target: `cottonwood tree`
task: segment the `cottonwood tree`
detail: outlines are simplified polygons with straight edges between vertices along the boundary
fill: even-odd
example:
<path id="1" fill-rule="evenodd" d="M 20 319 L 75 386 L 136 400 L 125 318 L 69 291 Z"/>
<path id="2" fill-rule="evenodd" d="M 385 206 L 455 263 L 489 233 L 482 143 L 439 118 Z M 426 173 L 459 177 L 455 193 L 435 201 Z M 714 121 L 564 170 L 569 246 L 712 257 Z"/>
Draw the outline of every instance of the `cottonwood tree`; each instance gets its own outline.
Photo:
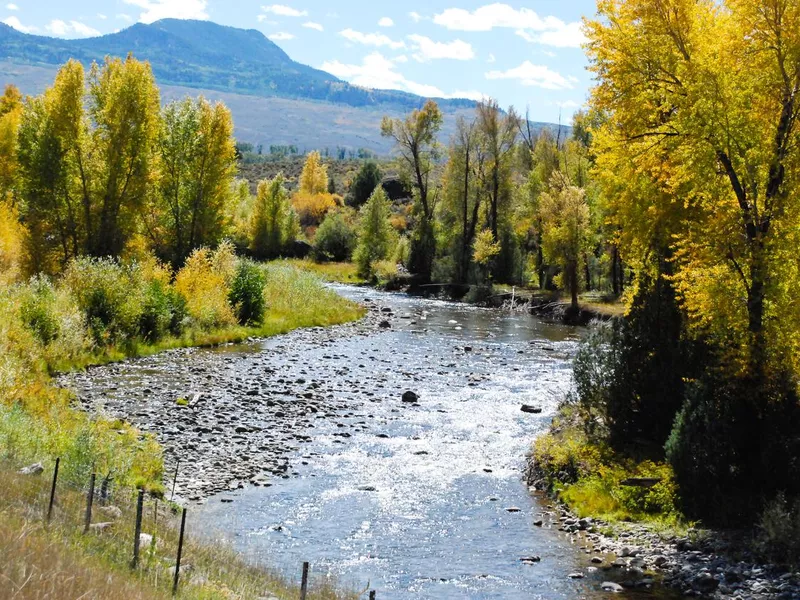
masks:
<path id="1" fill-rule="evenodd" d="M 358 233 L 358 242 L 353 257 L 358 269 L 359 276 L 368 279 L 374 275 L 374 264 L 378 261 L 386 259 L 389 254 L 394 233 L 389 221 L 391 205 L 382 187 L 377 187 L 359 212 Z"/>
<path id="2" fill-rule="evenodd" d="M 633 240 L 628 249 L 647 246 L 646 233 L 667 228 L 676 267 L 675 284 L 694 328 L 716 337 L 733 352 L 729 358 L 758 377 L 768 358 L 798 360 L 797 304 L 790 290 L 796 288 L 800 266 L 796 249 L 800 243 L 798 177 L 798 93 L 800 89 L 800 4 L 793 0 L 725 0 L 721 2 L 686 0 L 603 0 L 598 6 L 600 19 L 588 23 L 589 53 L 599 83 L 592 95 L 593 107 L 609 116 L 598 137 L 598 160 L 607 173 L 620 164 L 659 192 L 649 198 L 637 198 L 640 210 L 616 212 L 625 218 L 620 225 Z"/>
<path id="3" fill-rule="evenodd" d="M 484 184 L 488 201 L 488 226 L 496 240 L 499 240 L 500 214 L 502 207 L 506 207 L 510 204 L 511 188 L 510 177 L 514 149 L 520 126 L 520 120 L 512 107 L 504 114 L 496 100 L 490 99 L 477 104 L 477 127 L 486 156 L 487 164 Z"/>
<path id="4" fill-rule="evenodd" d="M 0 199 L 4 199 L 14 203 L 14 198 L 10 197 L 15 189 L 17 181 L 18 165 L 16 147 L 18 134 L 23 108 L 22 96 L 16 86 L 8 85 L 0 99 Z"/>
<path id="5" fill-rule="evenodd" d="M 221 103 L 211 104 L 202 97 L 172 103 L 163 109 L 157 146 L 160 168 L 154 210 L 148 224 L 154 247 L 160 256 L 178 268 L 193 250 L 202 246 L 215 247 L 227 232 L 232 211 L 233 185 L 236 169 L 236 152 L 230 111 Z"/>
<path id="6" fill-rule="evenodd" d="M 481 211 L 483 194 L 478 182 L 478 174 L 483 172 L 484 158 L 479 141 L 476 122 L 459 117 L 456 131 L 448 153 L 448 160 L 444 178 L 441 218 L 446 237 L 450 238 L 451 249 L 455 263 L 455 280 L 462 283 L 467 281 L 473 256 L 472 249 L 479 223 L 484 217 Z"/>
<path id="7" fill-rule="evenodd" d="M 392 119 L 384 116 L 381 126 L 382 135 L 393 140 L 399 156 L 404 175 L 411 181 L 415 190 L 415 214 L 417 221 L 412 238 L 410 269 L 429 280 L 436 250 L 434 220 L 436 205 L 438 198 L 438 190 L 434 189 L 432 180 L 436 161 L 439 155 L 439 145 L 437 141 L 437 135 L 442 126 L 443 116 L 436 102 L 428 99 L 422 109 L 415 110 L 404 119 Z"/>
<path id="8" fill-rule="evenodd" d="M 543 223 L 543 246 L 546 258 L 552 264 L 558 264 L 562 269 L 565 288 L 569 291 L 571 300 L 571 310 L 576 312 L 579 308 L 578 299 L 579 287 L 579 270 L 589 243 L 590 225 L 590 214 L 584 190 L 571 184 L 562 173 L 556 172 L 553 176 L 548 190 L 540 196 L 540 211 Z"/>
<path id="9" fill-rule="evenodd" d="M 301 225 L 307 228 L 319 225 L 330 210 L 341 204 L 341 198 L 328 192 L 329 182 L 326 164 L 322 163 L 319 151 L 312 151 L 307 157 L 299 179 L 299 187 L 292 199 L 292 203 L 299 217 Z"/>
<path id="10" fill-rule="evenodd" d="M 278 174 L 274 179 L 259 181 L 251 219 L 251 249 L 256 257 L 263 259 L 269 259 L 278 257 L 284 252 L 288 244 L 295 240 L 297 233 L 297 219 L 290 203 L 288 194 L 285 188 L 285 180 L 282 174 Z"/>
<path id="11" fill-rule="evenodd" d="M 103 65 L 93 64 L 87 82 L 82 64 L 71 60 L 58 72 L 53 86 L 42 96 L 28 102 L 23 112 L 19 142 L 19 160 L 22 179 L 23 218 L 36 223 L 31 232 L 37 252 L 55 244 L 61 250 L 63 262 L 76 255 L 119 256 L 129 238 L 139 224 L 138 217 L 146 201 L 155 173 L 153 155 L 159 116 L 159 93 L 149 65 L 129 57 L 125 60 L 107 58 Z"/>

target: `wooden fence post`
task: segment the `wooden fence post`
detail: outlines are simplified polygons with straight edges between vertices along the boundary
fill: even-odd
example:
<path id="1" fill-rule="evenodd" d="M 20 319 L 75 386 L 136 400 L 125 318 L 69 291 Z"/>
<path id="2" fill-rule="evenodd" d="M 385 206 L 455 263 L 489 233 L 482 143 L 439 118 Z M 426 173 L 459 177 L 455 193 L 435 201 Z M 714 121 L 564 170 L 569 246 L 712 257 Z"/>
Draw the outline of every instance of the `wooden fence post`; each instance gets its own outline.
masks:
<path id="1" fill-rule="evenodd" d="M 302 575 L 300 595 L 300 600 L 306 600 L 308 588 L 309 568 L 309 563 L 304 561 L 302 569 Z"/>
<path id="2" fill-rule="evenodd" d="M 172 592 L 173 596 L 177 594 L 179 580 L 180 566 L 181 562 L 184 538 L 186 515 L 186 508 L 183 508 L 182 515 L 179 539 L 173 586 Z"/>
<path id="3" fill-rule="evenodd" d="M 178 471 L 180 463 L 180 459 L 178 457 L 176 464 L 172 488 L 170 501 L 173 501 L 174 499 L 175 490 L 178 473 Z"/>
<path id="4" fill-rule="evenodd" d="M 143 510 L 144 490 L 140 489 L 138 493 L 136 515 L 135 525 L 134 542 L 133 559 L 131 567 L 132 569 L 136 569 L 138 565 L 140 548 L 141 526 L 143 514 Z"/>
<path id="5" fill-rule="evenodd" d="M 90 480 L 90 484 L 89 489 L 87 496 L 87 500 L 85 518 L 84 533 L 88 533 L 90 529 L 91 522 L 92 516 L 92 508 L 94 496 L 95 484 L 96 478 L 96 474 L 92 473 Z"/>
<path id="6" fill-rule="evenodd" d="M 50 495 L 47 516 L 47 523 L 51 522 L 52 513 L 55 497 L 58 474 L 60 462 L 60 457 L 57 457 L 55 463 Z"/>

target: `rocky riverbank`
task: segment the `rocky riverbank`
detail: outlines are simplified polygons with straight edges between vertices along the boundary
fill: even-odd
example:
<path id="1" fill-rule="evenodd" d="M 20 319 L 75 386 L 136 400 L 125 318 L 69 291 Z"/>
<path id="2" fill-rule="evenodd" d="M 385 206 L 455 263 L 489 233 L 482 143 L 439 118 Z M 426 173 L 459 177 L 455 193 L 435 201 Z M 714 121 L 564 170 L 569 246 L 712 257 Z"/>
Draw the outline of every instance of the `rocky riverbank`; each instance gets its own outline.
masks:
<path id="1" fill-rule="evenodd" d="M 59 376 L 58 384 L 74 391 L 83 408 L 132 423 L 141 431 L 154 434 L 165 451 L 165 483 L 170 495 L 176 466 L 175 495 L 189 501 L 200 501 L 215 493 L 238 489 L 246 485 L 269 486 L 275 477 L 290 477 L 289 454 L 311 439 L 315 421 L 321 418 L 341 419 L 341 438 L 350 437 L 349 431 L 367 424 L 347 419 L 347 395 L 358 389 L 358 381 L 347 378 L 351 365 L 341 363 L 336 355 L 325 355 L 313 365 L 302 363 L 302 359 L 290 352 L 293 345 L 323 349 L 342 337 L 375 335 L 377 331 L 388 329 L 396 317 L 391 310 L 366 300 L 367 314 L 360 321 L 332 327 L 298 330 L 281 337 L 279 343 L 265 351 L 253 352 L 262 341 L 250 340 L 244 344 L 220 346 L 212 353 L 207 350 L 183 349 Z M 126 379 L 132 371 L 136 374 L 135 382 Z M 236 376 L 231 373 L 236 363 Z"/>
<path id="2" fill-rule="evenodd" d="M 783 566 L 762 564 L 747 550 L 742 534 L 690 528 L 686 536 L 665 533 L 649 525 L 630 523 L 611 523 L 589 518 L 579 518 L 554 499 L 536 525 L 556 528 L 573 541 L 587 556 L 586 574 L 608 571 L 610 581 L 602 585 L 607 592 L 621 592 L 627 589 L 648 589 L 658 582 L 688 597 L 711 598 L 717 600 L 800 600 L 800 573 Z M 535 466 L 529 465 L 528 482 L 531 491 L 547 501 L 542 480 L 537 474 Z M 579 572 L 572 576 L 583 577 L 585 573 Z"/>

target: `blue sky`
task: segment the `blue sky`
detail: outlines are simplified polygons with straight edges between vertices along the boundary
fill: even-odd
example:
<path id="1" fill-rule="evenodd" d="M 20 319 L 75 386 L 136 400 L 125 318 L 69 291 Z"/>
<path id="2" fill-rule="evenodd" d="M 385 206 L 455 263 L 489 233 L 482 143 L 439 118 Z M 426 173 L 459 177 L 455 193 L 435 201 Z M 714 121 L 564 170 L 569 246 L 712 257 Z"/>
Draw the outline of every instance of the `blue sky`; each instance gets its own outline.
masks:
<path id="1" fill-rule="evenodd" d="M 281 46 L 293 59 L 323 69 L 343 79 L 363 86 L 404 90 L 427 96 L 494 97 L 505 107 L 513 105 L 522 112 L 529 106 L 531 119 L 551 122 L 570 119 L 573 112 L 585 102 L 591 80 L 583 50 L 580 18 L 595 15 L 595 0 L 537 0 L 521 3 L 513 1 L 409 0 L 405 2 L 296 0 L 202 0 L 15 0 L 1 5 L 0 20 L 22 31 L 44 35 L 74 38 L 112 33 L 137 21 L 150 22 L 164 17 L 209 19 L 220 24 L 257 29 Z"/>

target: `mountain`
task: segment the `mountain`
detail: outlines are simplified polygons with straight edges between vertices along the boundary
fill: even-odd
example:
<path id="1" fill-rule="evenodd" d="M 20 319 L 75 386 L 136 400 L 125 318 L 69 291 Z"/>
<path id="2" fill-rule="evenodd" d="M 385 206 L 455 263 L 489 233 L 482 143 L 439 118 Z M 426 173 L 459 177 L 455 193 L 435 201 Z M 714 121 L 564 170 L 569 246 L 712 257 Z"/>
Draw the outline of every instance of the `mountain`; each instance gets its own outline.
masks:
<path id="1" fill-rule="evenodd" d="M 40 93 L 51 82 L 58 66 L 73 57 L 88 66 L 93 61 L 101 62 L 108 55 L 123 57 L 132 52 L 136 58 L 150 61 L 165 100 L 200 94 L 225 101 L 232 110 L 239 139 L 257 144 L 294 144 L 301 148 L 365 147 L 383 154 L 389 150 L 388 142 L 380 137 L 379 122 L 382 115 L 398 116 L 423 105 L 425 98 L 399 91 L 367 89 L 347 83 L 326 72 L 293 61 L 282 49 L 258 31 L 233 28 L 206 21 L 166 19 L 149 24 L 138 23 L 119 32 L 98 37 L 69 40 L 26 34 L 0 23 L 0 77 L 7 83 L 14 83 L 26 94 Z M 436 99 L 445 115 L 444 140 L 453 130 L 457 116 L 472 114 L 475 101 L 463 99 Z"/>
<path id="2" fill-rule="evenodd" d="M 93 61 L 102 61 L 106 55 L 125 56 L 131 51 L 138 59 L 150 61 L 155 75 L 161 84 L 207 89 L 267 97 L 297 98 L 327 101 L 355 106 L 389 105 L 411 109 L 420 106 L 420 97 L 397 91 L 371 90 L 349 84 L 326 72 L 295 62 L 279 47 L 260 32 L 223 26 L 207 21 L 165 19 L 149 24 L 138 23 L 119 32 L 98 37 L 69 40 L 24 34 L 4 24 L 0 24 L 0 58 L 30 64 L 62 64 L 72 57 L 88 65 Z M 475 106 L 471 100 L 443 100 L 443 105 L 463 107 Z"/>

